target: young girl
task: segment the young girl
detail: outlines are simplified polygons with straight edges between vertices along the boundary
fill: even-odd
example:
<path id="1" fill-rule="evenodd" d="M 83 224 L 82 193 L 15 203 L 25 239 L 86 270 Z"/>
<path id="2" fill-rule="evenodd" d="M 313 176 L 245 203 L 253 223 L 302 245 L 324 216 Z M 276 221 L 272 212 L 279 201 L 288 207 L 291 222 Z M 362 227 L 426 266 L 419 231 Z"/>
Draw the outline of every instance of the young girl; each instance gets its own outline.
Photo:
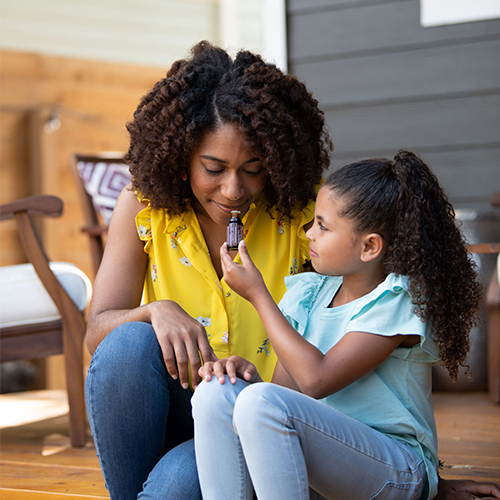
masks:
<path id="1" fill-rule="evenodd" d="M 196 390 L 193 399 L 196 455 L 203 499 L 251 499 L 254 488 L 258 499 L 308 499 L 311 489 L 322 497 L 340 499 L 432 499 L 437 493 L 438 475 L 437 441 L 431 394 L 431 366 L 439 357 L 454 380 L 469 348 L 468 332 L 476 324 L 481 292 L 474 268 L 455 223 L 453 210 L 435 176 L 415 154 L 401 150 L 393 160 L 373 159 L 351 164 L 331 174 L 318 193 L 313 227 L 308 230 L 311 261 L 317 273 L 305 273 L 286 278 L 287 292 L 277 308 L 259 271 L 253 264 L 243 242 L 239 245 L 239 257 L 233 261 L 224 245 L 221 254 L 225 283 L 255 306 L 279 360 L 271 383 L 256 383 L 262 380 L 252 364 L 237 356 L 204 364 L 199 373 L 205 380 Z M 214 374 L 220 383 L 207 383 Z"/>

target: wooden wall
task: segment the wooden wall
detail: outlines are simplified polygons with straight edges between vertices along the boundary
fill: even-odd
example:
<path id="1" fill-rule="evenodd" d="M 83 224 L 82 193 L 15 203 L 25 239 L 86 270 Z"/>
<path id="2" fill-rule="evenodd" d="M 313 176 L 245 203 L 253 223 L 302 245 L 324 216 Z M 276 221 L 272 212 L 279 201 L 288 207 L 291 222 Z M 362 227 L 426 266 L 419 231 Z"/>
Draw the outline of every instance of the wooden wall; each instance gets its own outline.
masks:
<path id="1" fill-rule="evenodd" d="M 128 143 L 125 124 L 131 117 L 140 99 L 167 70 L 153 68 L 52 57 L 19 52 L 0 51 L 0 201 L 3 203 L 34 194 L 51 194 L 59 196 L 65 203 L 62 217 L 44 222 L 42 226 L 44 244 L 50 259 L 75 263 L 93 280 L 90 251 L 87 237 L 80 232 L 83 221 L 83 215 L 69 168 L 70 157 L 74 152 L 91 153 L 103 151 L 125 151 Z M 1 266 L 25 262 L 25 258 L 18 242 L 14 225 L 7 222 L 0 224 Z M 64 387 L 60 361 L 48 366 L 48 387 Z M 45 126 L 53 113 L 60 119 L 60 128 L 48 134 Z"/>
<path id="2" fill-rule="evenodd" d="M 106 0 L 1 0 L 0 5 L 0 17 L 2 21 L 2 39 L 0 43 L 3 49 L 33 52 L 92 60 L 100 60 L 159 67 L 170 65 L 174 60 L 186 56 L 188 49 L 202 38 L 219 42 L 218 23 L 218 0 Z"/>
<path id="3" fill-rule="evenodd" d="M 419 23 L 419 0 L 288 0 L 288 20 L 289 70 L 305 82 L 319 100 L 334 136 L 335 150 L 332 157 L 332 168 L 362 157 L 391 156 L 399 147 L 416 150 L 433 168 L 448 192 L 455 207 L 489 208 L 489 196 L 500 189 L 500 19 L 423 29 Z"/>

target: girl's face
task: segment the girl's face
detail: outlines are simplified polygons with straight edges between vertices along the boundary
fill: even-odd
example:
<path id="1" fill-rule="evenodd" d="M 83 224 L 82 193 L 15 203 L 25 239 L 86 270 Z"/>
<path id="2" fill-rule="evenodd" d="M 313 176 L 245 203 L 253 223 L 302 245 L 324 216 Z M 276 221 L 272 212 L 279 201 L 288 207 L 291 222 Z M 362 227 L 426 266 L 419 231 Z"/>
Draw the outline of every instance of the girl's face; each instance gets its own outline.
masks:
<path id="1" fill-rule="evenodd" d="M 362 270 L 361 254 L 364 242 L 363 234 L 359 233 L 353 228 L 351 220 L 338 215 L 344 206 L 344 200 L 336 196 L 334 192 L 327 187 L 322 187 L 319 191 L 315 207 L 314 225 L 307 231 L 306 236 L 310 241 L 309 252 L 314 269 L 319 273 L 334 276 L 345 276 L 354 274 Z"/>
<path id="2" fill-rule="evenodd" d="M 188 177 L 195 199 L 193 207 L 198 216 L 207 216 L 216 224 L 227 225 L 229 221 L 232 210 L 240 210 L 242 217 L 253 202 L 257 200 L 263 191 L 267 178 L 267 171 L 263 168 L 261 160 L 245 145 L 243 135 L 231 124 L 224 124 L 215 131 L 206 133 L 194 153 L 189 166 Z"/>

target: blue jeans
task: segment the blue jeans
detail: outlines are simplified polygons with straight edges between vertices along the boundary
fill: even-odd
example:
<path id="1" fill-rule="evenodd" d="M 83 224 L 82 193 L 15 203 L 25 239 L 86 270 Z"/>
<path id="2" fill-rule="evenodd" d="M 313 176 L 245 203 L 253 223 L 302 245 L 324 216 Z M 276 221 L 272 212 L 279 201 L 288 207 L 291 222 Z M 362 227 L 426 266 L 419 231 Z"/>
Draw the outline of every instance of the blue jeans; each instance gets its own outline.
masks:
<path id="1" fill-rule="evenodd" d="M 309 500 L 311 490 L 327 499 L 369 499 L 414 500 L 419 499 L 426 481 L 425 465 L 421 457 L 410 448 L 320 402 L 293 390 L 267 383 L 249 384 L 239 379 L 234 386 L 228 380 L 222 385 L 214 378 L 209 382 L 201 382 L 192 399 L 195 428 L 195 446 L 200 482 L 204 500 L 223 500 L 252 499 L 252 486 L 259 500 L 294 499 Z"/>
<path id="2" fill-rule="evenodd" d="M 149 499 L 195 500 L 201 498 L 194 454 L 193 433 L 190 399 L 191 393 L 185 390 L 168 374 L 154 330 L 149 323 L 133 322 L 121 325 L 107 335 L 100 344 L 92 357 L 86 381 L 85 392 L 90 425 L 106 486 L 112 500 Z"/>

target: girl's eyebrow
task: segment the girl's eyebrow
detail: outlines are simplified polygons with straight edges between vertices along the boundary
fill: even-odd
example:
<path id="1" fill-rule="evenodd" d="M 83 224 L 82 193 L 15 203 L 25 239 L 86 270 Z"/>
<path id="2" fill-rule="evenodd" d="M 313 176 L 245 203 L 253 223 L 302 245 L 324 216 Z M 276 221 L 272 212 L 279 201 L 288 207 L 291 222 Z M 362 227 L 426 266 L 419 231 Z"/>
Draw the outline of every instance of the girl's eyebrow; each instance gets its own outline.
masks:
<path id="1" fill-rule="evenodd" d="M 220 163 L 225 164 L 230 163 L 226 161 L 210 155 L 200 155 L 200 158 Z M 255 157 L 243 163 L 244 165 L 255 162 L 259 162 L 260 160 L 259 158 Z"/>

